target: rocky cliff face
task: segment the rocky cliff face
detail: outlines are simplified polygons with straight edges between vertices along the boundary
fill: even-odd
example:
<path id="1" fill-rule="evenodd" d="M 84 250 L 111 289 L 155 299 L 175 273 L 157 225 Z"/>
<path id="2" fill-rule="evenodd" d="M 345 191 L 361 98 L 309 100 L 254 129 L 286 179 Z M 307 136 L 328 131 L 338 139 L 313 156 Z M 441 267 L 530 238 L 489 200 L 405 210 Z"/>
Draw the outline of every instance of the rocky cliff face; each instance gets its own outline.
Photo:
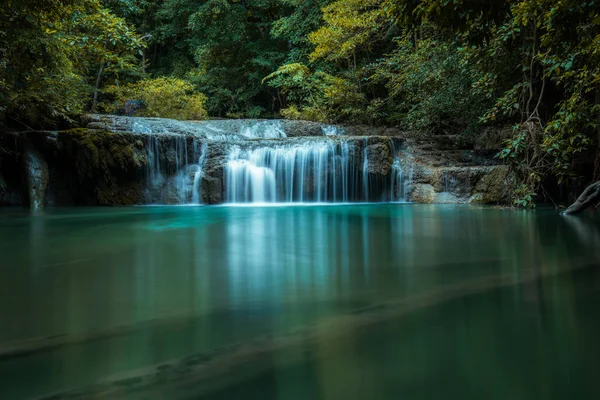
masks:
<path id="1" fill-rule="evenodd" d="M 499 164 L 494 157 L 496 150 L 483 147 L 477 143 L 466 143 L 458 136 L 439 135 L 421 138 L 417 136 L 410 139 L 407 145 L 408 150 L 402 154 L 401 161 L 403 168 L 411 172 L 410 187 L 410 197 L 412 201 L 420 203 L 444 203 L 455 204 L 460 203 L 497 204 L 508 203 L 510 196 L 510 191 L 513 179 L 507 166 Z"/>
<path id="2" fill-rule="evenodd" d="M 25 132 L 0 134 L 0 205 L 115 205 L 200 203 L 215 204 L 231 201 L 337 201 L 409 201 L 433 203 L 503 203 L 508 197 L 507 168 L 492 163 L 488 153 L 480 150 L 460 150 L 460 146 L 444 142 L 430 144 L 411 139 L 391 128 L 348 127 L 330 126 L 311 122 L 260 120 L 229 120 L 190 122 L 156 119 L 91 115 L 84 118 L 86 128 L 57 132 Z"/>

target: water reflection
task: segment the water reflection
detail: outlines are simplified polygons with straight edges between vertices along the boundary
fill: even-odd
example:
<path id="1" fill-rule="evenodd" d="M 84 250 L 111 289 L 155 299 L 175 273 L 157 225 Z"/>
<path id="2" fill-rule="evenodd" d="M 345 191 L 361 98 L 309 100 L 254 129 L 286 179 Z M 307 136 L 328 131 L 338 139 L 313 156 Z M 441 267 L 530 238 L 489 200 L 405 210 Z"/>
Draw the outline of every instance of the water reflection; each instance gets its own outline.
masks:
<path id="1" fill-rule="evenodd" d="M 0 297 L 0 398 L 22 399 L 70 390 L 77 399 L 79 388 L 91 387 L 96 398 L 160 398 L 189 398 L 190 394 L 218 398 L 397 398 L 399 394 L 412 398 L 451 396 L 466 398 L 558 398 L 567 393 L 589 397 L 600 394 L 595 382 L 599 327 L 593 306 L 598 300 L 600 239 L 595 218 L 563 218 L 549 212 L 524 212 L 449 206 L 346 205 L 337 207 L 168 207 L 103 210 L 51 210 L 42 215 L 0 214 Z"/>

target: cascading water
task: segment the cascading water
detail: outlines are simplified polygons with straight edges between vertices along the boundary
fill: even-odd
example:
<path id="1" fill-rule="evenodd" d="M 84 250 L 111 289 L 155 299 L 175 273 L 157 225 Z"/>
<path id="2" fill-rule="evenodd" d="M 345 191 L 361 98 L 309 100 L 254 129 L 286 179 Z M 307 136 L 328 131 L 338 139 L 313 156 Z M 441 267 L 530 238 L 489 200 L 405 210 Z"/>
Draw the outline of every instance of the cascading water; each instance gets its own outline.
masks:
<path id="1" fill-rule="evenodd" d="M 189 193 L 192 182 L 189 171 L 190 167 L 188 156 L 188 145 L 186 136 L 151 134 L 148 138 L 146 146 L 147 159 L 146 186 L 146 202 L 153 204 L 184 204 L 189 203 Z"/>
<path id="2" fill-rule="evenodd" d="M 406 183 L 405 181 L 406 177 L 403 170 L 399 159 L 395 158 L 392 166 L 391 191 L 391 200 L 394 202 L 401 202 L 405 201 L 406 197 Z"/>
<path id="3" fill-rule="evenodd" d="M 365 197 L 366 201 L 369 201 L 369 189 L 370 191 L 369 184 L 369 170 L 368 147 L 368 138 L 364 138 L 364 143 L 363 158 L 362 175 L 363 193 L 365 193 Z"/>
<path id="4" fill-rule="evenodd" d="M 329 125 L 321 127 L 322 131 L 325 136 L 340 136 L 344 135 L 344 130 L 341 128 L 334 126 Z"/>
<path id="5" fill-rule="evenodd" d="M 147 204 L 187 204 L 195 192 L 192 186 L 193 182 L 190 176 L 190 168 L 196 167 L 189 164 L 188 138 L 184 135 L 171 133 L 170 131 L 160 128 L 160 125 L 150 123 L 146 120 L 133 122 L 133 132 L 147 134 L 145 147 L 147 159 L 146 168 L 146 186 L 145 195 Z M 192 155 L 196 156 L 197 142 L 194 140 L 194 150 Z"/>
<path id="6" fill-rule="evenodd" d="M 360 176 L 354 154 L 347 143 L 322 140 L 279 146 L 263 147 L 247 150 L 236 147 L 230 153 L 225 172 L 226 200 L 231 203 L 264 202 L 332 202 L 361 201 L 366 196 L 356 178 Z"/>
<path id="7" fill-rule="evenodd" d="M 346 136 L 343 129 L 335 126 L 321 126 L 322 136 L 288 138 L 282 121 L 221 120 L 203 123 L 166 120 L 128 118 L 120 122 L 125 128 L 144 135 L 146 158 L 146 188 L 145 195 L 147 204 L 202 204 L 204 189 L 217 196 L 228 203 L 297 203 L 393 201 L 400 202 L 406 200 L 409 177 L 392 143 L 391 151 L 395 158 L 390 172 L 381 172 L 377 153 L 371 153 L 375 147 L 368 137 L 359 138 Z M 215 162 L 211 161 L 211 172 L 204 171 L 210 145 L 212 157 L 225 157 L 216 165 L 223 165 L 223 187 L 214 174 Z"/>
<path id="8" fill-rule="evenodd" d="M 392 152 L 394 159 L 391 169 L 391 171 L 390 202 L 406 202 L 410 192 L 412 189 L 412 183 L 414 171 L 412 157 L 410 154 L 404 153 L 403 157 L 400 155 L 403 153 L 396 148 L 396 143 L 392 141 Z M 409 168 L 405 168 L 407 164 Z M 403 162 L 401 158 L 405 161 Z"/>
<path id="9" fill-rule="evenodd" d="M 286 138 L 287 136 L 282 125 L 280 121 L 263 121 L 254 123 L 244 126 L 240 129 L 239 134 L 245 138 L 254 139 L 277 139 Z"/>
<path id="10" fill-rule="evenodd" d="M 192 200 L 192 204 L 200 204 L 202 201 L 201 184 L 201 180 L 204 175 L 204 170 L 203 170 L 207 155 L 208 151 L 208 147 L 206 143 L 203 143 L 198 151 L 197 142 L 194 142 L 194 152 L 195 154 L 199 152 L 199 156 L 198 163 L 196 171 L 194 175 L 193 187 Z"/>
<path id="11" fill-rule="evenodd" d="M 127 117 L 114 117 L 115 119 L 111 128 L 115 130 L 121 130 L 147 134 L 168 134 L 193 136 L 199 139 L 204 139 L 212 141 L 227 142 L 232 142 L 250 139 L 282 139 L 287 137 L 283 123 L 277 120 L 271 121 L 267 120 L 263 121 L 247 120 L 218 120 L 210 121 L 190 122 L 166 119 Z M 337 127 L 329 127 L 333 129 L 337 131 Z"/>

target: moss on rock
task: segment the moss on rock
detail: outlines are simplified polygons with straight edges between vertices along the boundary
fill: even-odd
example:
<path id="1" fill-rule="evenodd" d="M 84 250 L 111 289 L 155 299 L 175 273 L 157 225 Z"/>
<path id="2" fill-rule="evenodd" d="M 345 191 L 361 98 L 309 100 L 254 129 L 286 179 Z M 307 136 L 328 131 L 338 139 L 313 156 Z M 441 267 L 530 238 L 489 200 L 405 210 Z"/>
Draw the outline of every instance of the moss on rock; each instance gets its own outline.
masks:
<path id="1" fill-rule="evenodd" d="M 473 202 L 483 204 L 502 204 L 507 203 L 510 197 L 510 190 L 512 179 L 508 166 L 494 166 L 476 183 L 474 192 L 481 195 L 473 199 Z"/>
<path id="2" fill-rule="evenodd" d="M 393 162 L 393 158 L 391 154 L 390 147 L 387 138 L 379 143 L 371 144 L 366 147 L 368 174 L 377 174 L 386 176 L 390 173 Z"/>
<path id="3" fill-rule="evenodd" d="M 146 163 L 145 155 L 134 150 L 135 142 L 132 138 L 120 133 L 82 128 L 59 132 L 58 139 L 61 144 L 75 164 L 76 172 L 81 182 L 90 179 L 99 179 L 111 182 L 120 175 L 141 169 Z"/>
<path id="4" fill-rule="evenodd" d="M 143 185 L 134 184 L 146 165 L 147 159 L 145 152 L 136 146 L 137 139 L 135 135 L 124 133 L 117 133 L 101 130 L 78 128 L 59 132 L 58 140 L 69 168 L 74 170 L 77 185 L 82 193 L 95 194 L 95 199 L 84 201 L 107 205 L 126 205 L 143 203 Z"/>
<path id="5" fill-rule="evenodd" d="M 102 205 L 119 206 L 130 206 L 144 203 L 144 185 L 140 183 L 132 183 L 125 185 L 110 184 L 108 185 L 101 185 L 96 188 L 96 192 L 98 204 Z"/>

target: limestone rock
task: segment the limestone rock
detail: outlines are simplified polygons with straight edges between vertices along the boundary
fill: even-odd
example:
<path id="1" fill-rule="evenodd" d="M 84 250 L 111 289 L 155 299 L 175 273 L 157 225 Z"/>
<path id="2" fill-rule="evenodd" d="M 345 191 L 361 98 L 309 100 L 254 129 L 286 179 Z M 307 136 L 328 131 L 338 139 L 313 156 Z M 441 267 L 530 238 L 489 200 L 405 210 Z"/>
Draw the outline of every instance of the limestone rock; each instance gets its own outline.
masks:
<path id="1" fill-rule="evenodd" d="M 503 204 L 508 202 L 510 198 L 510 191 L 513 178 L 510 174 L 509 166 L 495 166 L 488 169 L 486 174 L 478 181 L 475 187 L 475 193 L 481 195 L 472 201 L 474 202 L 488 204 Z"/>
<path id="2" fill-rule="evenodd" d="M 390 172 L 393 161 L 393 159 L 390 153 L 390 146 L 384 142 L 373 144 L 366 146 L 367 162 L 368 174 L 377 174 L 387 176 Z"/>
<path id="3" fill-rule="evenodd" d="M 418 203 L 435 203 L 436 194 L 433 186 L 429 184 L 415 184 L 411 196 L 411 200 Z"/>

